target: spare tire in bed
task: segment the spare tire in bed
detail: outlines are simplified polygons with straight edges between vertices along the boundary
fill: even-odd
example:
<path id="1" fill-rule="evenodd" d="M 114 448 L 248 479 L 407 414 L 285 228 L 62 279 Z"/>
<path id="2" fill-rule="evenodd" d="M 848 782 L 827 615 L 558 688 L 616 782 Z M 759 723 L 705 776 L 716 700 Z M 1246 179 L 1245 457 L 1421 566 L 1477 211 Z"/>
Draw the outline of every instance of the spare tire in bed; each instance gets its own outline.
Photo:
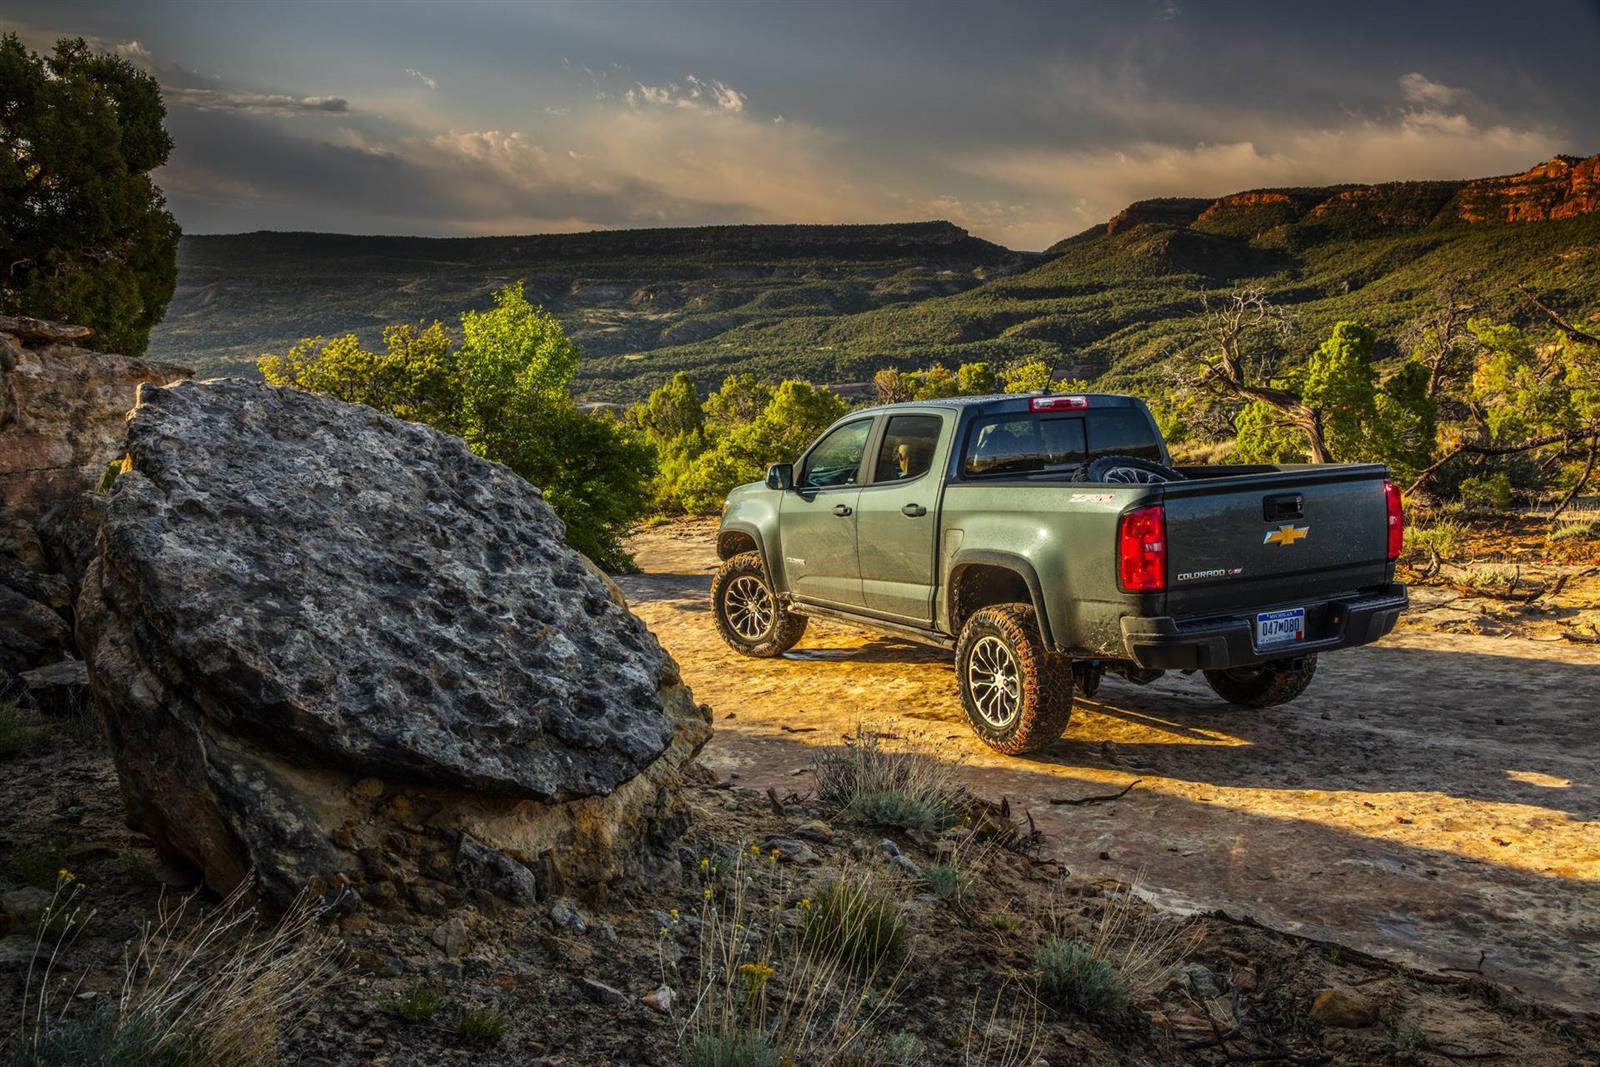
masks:
<path id="1" fill-rule="evenodd" d="M 1120 455 L 1111 455 L 1100 457 L 1080 466 L 1074 477 L 1075 482 L 1101 482 L 1135 484 L 1152 484 L 1173 481 L 1184 480 L 1184 476 L 1176 470 L 1162 464 L 1132 456 Z"/>

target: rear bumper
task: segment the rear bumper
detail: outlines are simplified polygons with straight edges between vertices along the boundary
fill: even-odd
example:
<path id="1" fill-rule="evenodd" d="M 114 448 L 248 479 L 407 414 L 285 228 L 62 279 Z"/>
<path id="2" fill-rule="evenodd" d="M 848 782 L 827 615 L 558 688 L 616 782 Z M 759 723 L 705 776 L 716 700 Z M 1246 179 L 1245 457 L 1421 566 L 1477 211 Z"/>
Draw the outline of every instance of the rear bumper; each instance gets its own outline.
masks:
<path id="1" fill-rule="evenodd" d="M 1141 667 L 1168 670 L 1221 669 L 1253 665 L 1272 660 L 1336 650 L 1374 642 L 1391 631 L 1409 600 L 1404 584 L 1393 583 L 1383 587 L 1307 604 L 1303 602 L 1283 606 L 1307 608 L 1309 620 L 1314 610 L 1320 617 L 1320 627 L 1309 640 L 1259 651 L 1254 644 L 1254 614 L 1248 614 L 1179 619 L 1124 617 L 1121 622 L 1124 645 L 1129 659 Z"/>

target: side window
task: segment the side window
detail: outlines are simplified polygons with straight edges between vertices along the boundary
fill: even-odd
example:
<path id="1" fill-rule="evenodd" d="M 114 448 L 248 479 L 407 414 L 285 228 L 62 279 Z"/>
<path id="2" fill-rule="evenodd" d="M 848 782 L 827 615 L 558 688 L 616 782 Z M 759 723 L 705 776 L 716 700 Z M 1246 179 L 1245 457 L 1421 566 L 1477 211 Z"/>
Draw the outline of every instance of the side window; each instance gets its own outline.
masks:
<path id="1" fill-rule="evenodd" d="M 1013 473 L 1061 472 L 1074 469 L 1083 462 L 1086 453 L 1083 420 L 1079 418 L 1041 418 L 1031 415 L 996 417 L 977 424 L 969 436 L 967 451 L 963 461 L 963 473 L 969 476 L 995 475 Z"/>
<path id="2" fill-rule="evenodd" d="M 863 419 L 839 427 L 824 437 L 809 455 L 800 484 L 807 487 L 828 487 L 854 485 L 857 481 L 859 469 L 871 425 L 871 419 Z"/>
<path id="3" fill-rule="evenodd" d="M 1090 421 L 1090 451 L 1092 459 L 1107 455 L 1126 455 L 1163 463 L 1159 441 L 1154 437 L 1154 431 L 1140 412 L 1131 408 L 1107 408 L 1094 413 Z"/>
<path id="4" fill-rule="evenodd" d="M 874 465 L 873 482 L 879 483 L 913 479 L 925 474 L 932 466 L 934 454 L 942 428 L 942 420 L 936 415 L 897 415 L 890 418 Z"/>

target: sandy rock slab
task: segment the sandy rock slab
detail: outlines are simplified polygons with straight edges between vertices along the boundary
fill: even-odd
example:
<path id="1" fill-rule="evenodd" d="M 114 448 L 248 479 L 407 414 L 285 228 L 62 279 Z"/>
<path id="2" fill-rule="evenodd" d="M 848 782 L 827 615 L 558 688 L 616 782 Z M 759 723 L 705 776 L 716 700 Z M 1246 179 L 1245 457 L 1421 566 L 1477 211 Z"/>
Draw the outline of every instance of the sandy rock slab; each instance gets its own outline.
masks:
<path id="1" fill-rule="evenodd" d="M 673 784 L 710 733 L 709 722 L 655 638 L 564 540 L 563 526 L 538 491 L 505 468 L 476 458 L 458 438 L 327 398 L 241 380 L 143 387 L 127 428 L 128 471 L 116 480 L 78 606 L 78 640 L 114 753 L 131 824 L 225 892 L 254 869 L 267 896 L 282 901 L 302 890 L 350 889 L 372 905 L 438 914 L 469 897 L 525 898 L 562 886 L 590 894 L 665 851 L 678 817 Z"/>

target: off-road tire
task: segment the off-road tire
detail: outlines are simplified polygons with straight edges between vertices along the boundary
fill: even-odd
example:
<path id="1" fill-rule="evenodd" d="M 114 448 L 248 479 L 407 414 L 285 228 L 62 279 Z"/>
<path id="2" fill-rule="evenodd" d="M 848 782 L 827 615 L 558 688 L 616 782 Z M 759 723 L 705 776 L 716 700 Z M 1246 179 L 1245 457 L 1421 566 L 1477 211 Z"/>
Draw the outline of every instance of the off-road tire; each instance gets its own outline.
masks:
<path id="1" fill-rule="evenodd" d="M 1137 484 L 1150 484 L 1185 480 L 1185 476 L 1173 468 L 1148 460 L 1128 455 L 1110 455 L 1097 458 L 1080 466 L 1074 475 L 1074 482 L 1133 482 Z M 1107 477 L 1118 471 L 1133 471 L 1145 476 L 1135 479 L 1124 477 Z"/>
<path id="2" fill-rule="evenodd" d="M 711 587 L 712 611 L 720 635 L 731 648 L 744 655 L 757 658 L 769 658 L 781 655 L 799 642 L 806 629 L 807 617 L 788 611 L 778 599 L 764 570 L 760 553 L 746 552 L 731 557 L 724 562 L 714 576 Z M 771 605 L 771 621 L 758 633 L 742 632 L 735 620 L 730 619 L 729 594 L 744 585 L 741 580 L 754 579 L 765 591 Z"/>
<path id="3" fill-rule="evenodd" d="M 1286 660 L 1270 661 L 1255 667 L 1226 670 L 1207 670 L 1203 672 L 1206 682 L 1219 697 L 1236 706 L 1259 709 L 1286 703 L 1296 698 L 1308 687 L 1315 673 L 1317 656 L 1313 655 L 1299 657 L 1301 665 L 1296 669 Z"/>
<path id="4" fill-rule="evenodd" d="M 980 609 L 966 620 L 956 646 L 957 681 L 964 710 L 976 734 L 986 745 L 1006 755 L 1019 755 L 1043 749 L 1061 736 L 1071 719 L 1074 681 L 1070 659 L 1046 649 L 1034 608 L 1026 604 L 1005 604 Z M 970 683 L 973 656 L 987 637 L 996 639 L 1009 650 L 1017 670 L 1018 691 L 1015 712 L 1001 725 L 991 722 L 982 709 Z"/>

